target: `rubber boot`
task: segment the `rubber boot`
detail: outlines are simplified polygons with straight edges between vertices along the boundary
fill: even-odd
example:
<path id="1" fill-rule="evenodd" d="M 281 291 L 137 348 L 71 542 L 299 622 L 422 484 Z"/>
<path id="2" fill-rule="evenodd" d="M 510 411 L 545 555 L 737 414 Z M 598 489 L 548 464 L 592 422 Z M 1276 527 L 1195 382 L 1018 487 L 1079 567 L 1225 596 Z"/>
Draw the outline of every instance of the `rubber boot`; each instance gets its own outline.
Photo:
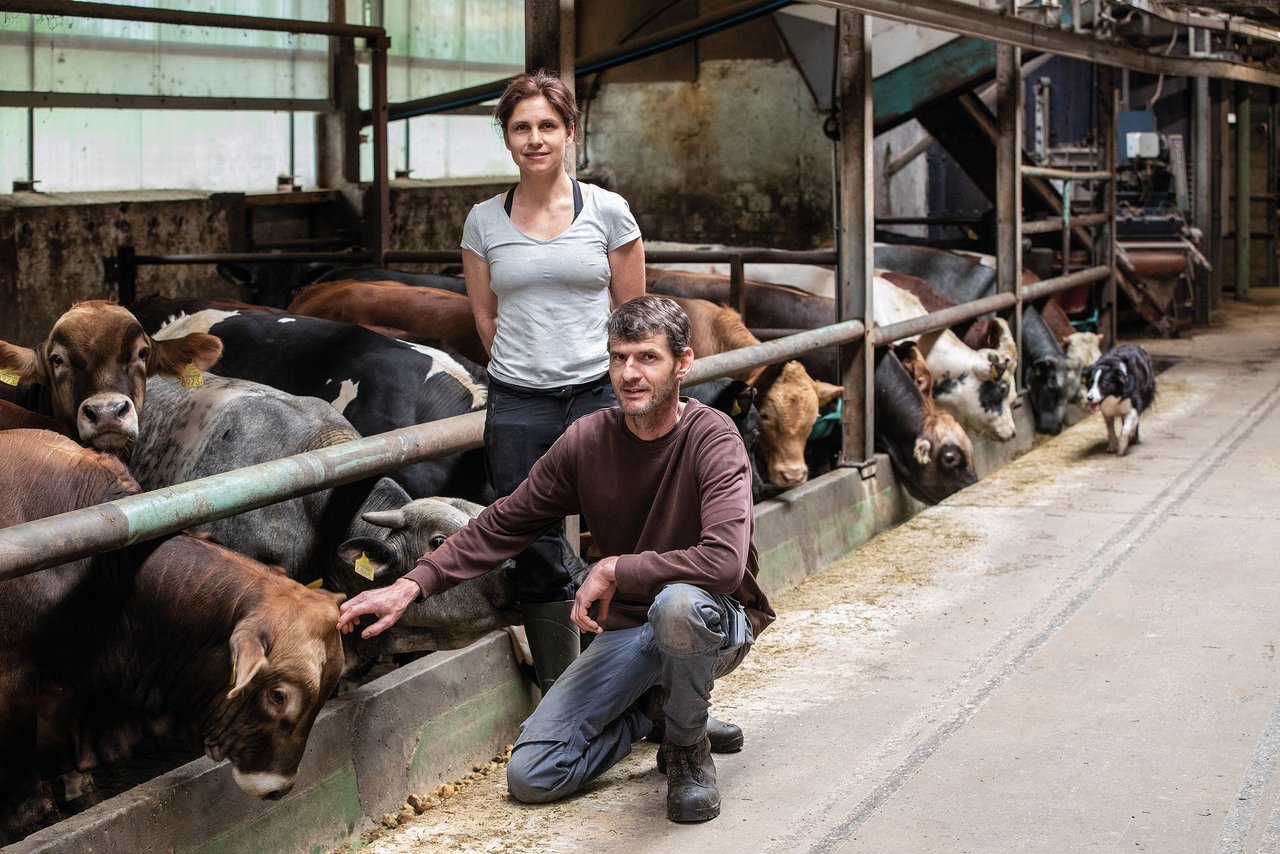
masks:
<path id="1" fill-rule="evenodd" d="M 544 697 L 559 677 L 577 657 L 580 651 L 580 640 L 578 627 L 570 620 L 574 600 L 543 603 L 521 603 L 525 619 L 524 624 L 539 688 Z"/>
<path id="2" fill-rule="evenodd" d="M 667 813 L 670 820 L 677 822 L 698 822 L 711 820 L 720 814 L 720 797 L 716 783 L 716 771 L 711 755 L 709 739 L 705 735 L 697 744 L 687 747 L 676 745 L 666 740 L 660 749 L 665 759 L 668 786 L 667 797 Z"/>

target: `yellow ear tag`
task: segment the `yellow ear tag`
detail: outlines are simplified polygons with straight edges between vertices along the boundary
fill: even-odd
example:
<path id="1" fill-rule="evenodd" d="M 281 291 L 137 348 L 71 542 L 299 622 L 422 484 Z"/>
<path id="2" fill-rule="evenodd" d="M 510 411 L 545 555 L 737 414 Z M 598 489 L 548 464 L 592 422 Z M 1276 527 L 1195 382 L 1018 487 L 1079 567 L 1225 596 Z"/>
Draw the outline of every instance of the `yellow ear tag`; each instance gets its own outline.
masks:
<path id="1" fill-rule="evenodd" d="M 20 378 L 19 374 L 13 370 L 0 368 L 0 382 L 12 386 L 16 386 L 19 384 Z"/>
<path id="2" fill-rule="evenodd" d="M 183 368 L 180 374 L 181 385 L 186 388 L 191 388 L 203 386 L 203 376 L 201 370 L 192 362 Z"/>
<path id="3" fill-rule="evenodd" d="M 356 573 L 370 581 L 374 580 L 375 571 L 373 566 L 366 553 L 362 552 L 359 558 L 355 561 L 354 568 Z"/>
<path id="4" fill-rule="evenodd" d="M 321 589 L 323 586 L 323 578 L 318 578 L 310 582 L 305 585 L 308 589 Z"/>

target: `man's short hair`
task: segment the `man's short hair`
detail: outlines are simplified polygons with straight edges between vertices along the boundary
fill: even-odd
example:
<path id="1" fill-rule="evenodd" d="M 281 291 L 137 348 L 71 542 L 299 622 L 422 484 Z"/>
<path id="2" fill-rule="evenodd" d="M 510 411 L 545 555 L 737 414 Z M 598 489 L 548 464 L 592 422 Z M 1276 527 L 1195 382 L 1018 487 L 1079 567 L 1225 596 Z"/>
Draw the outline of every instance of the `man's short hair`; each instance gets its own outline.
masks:
<path id="1" fill-rule="evenodd" d="M 646 294 L 630 300 L 617 308 L 610 316 L 607 328 L 609 345 L 617 341 L 637 342 L 658 334 L 664 334 L 673 355 L 679 358 L 689 346 L 690 336 L 690 326 L 688 316 L 677 303 L 669 298 L 651 294 Z"/>

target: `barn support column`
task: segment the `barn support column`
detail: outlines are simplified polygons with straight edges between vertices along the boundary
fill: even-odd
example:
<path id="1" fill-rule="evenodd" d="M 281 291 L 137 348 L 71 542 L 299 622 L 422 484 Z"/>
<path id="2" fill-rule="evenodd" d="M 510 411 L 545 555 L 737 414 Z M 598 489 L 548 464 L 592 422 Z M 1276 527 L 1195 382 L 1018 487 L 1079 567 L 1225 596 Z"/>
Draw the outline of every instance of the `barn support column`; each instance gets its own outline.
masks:
<path id="1" fill-rule="evenodd" d="M 1192 219 L 1194 227 L 1199 230 L 1201 237 L 1199 243 L 1201 250 L 1208 251 L 1211 231 L 1211 191 L 1210 152 L 1212 144 L 1211 103 L 1208 78 L 1198 77 L 1192 81 L 1193 90 L 1191 127 L 1192 169 L 1191 181 L 1192 189 Z M 1211 299 L 1210 294 L 1212 273 L 1197 265 L 1194 270 L 1193 289 L 1193 322 L 1199 326 L 1209 325 L 1211 316 Z"/>
<path id="2" fill-rule="evenodd" d="M 1110 174 L 1111 179 L 1099 185 L 1095 184 L 1095 192 L 1102 194 L 1103 206 L 1109 215 L 1107 222 L 1098 230 L 1099 239 L 1095 245 L 1095 264 L 1109 266 L 1111 273 L 1102 284 L 1097 326 L 1106 346 L 1116 343 L 1117 241 L 1116 221 L 1117 203 L 1116 198 L 1117 124 L 1116 72 L 1112 66 L 1099 65 L 1095 67 L 1097 113 L 1095 124 L 1099 138 L 1098 146 L 1100 159 L 1098 168 Z"/>
<path id="3" fill-rule="evenodd" d="M 1250 282 L 1251 218 L 1251 107 L 1249 85 L 1237 81 L 1234 88 L 1236 121 L 1235 128 L 1235 194 L 1234 217 L 1235 249 L 1235 297 L 1239 300 L 1247 300 Z"/>
<path id="4" fill-rule="evenodd" d="M 857 344 L 840 348 L 841 379 L 844 389 L 841 465 L 859 466 L 865 479 L 874 475 L 874 358 L 872 328 L 873 238 L 874 213 L 873 154 L 873 113 L 870 18 L 841 9 L 837 17 L 837 101 L 839 113 L 839 136 L 837 146 L 839 294 L 837 304 L 838 320 L 861 319 L 868 331 Z"/>
<path id="5" fill-rule="evenodd" d="M 1211 281 L 1211 309 L 1215 310 L 1221 307 L 1226 286 L 1226 253 L 1225 246 L 1228 230 L 1227 215 L 1230 205 L 1231 182 L 1228 173 L 1228 155 L 1230 135 L 1228 94 L 1230 83 L 1222 80 L 1215 80 L 1211 82 L 1212 106 L 1211 120 L 1214 128 L 1211 158 L 1212 182 L 1212 193 L 1210 247 L 1209 259 L 1214 268 Z"/>
<path id="6" fill-rule="evenodd" d="M 317 117 L 315 128 L 317 183 L 322 188 L 337 189 L 342 193 L 353 216 L 361 210 L 359 191 L 359 139 L 361 124 L 357 70 L 354 38 L 330 38 L 330 69 L 333 110 Z M 345 4 L 340 0 L 331 0 L 331 21 L 338 23 L 345 21 Z"/>
<path id="7" fill-rule="evenodd" d="M 996 212 L 997 216 L 996 247 L 997 290 L 1002 293 L 1018 293 L 1021 280 L 1022 258 L 1022 151 L 1023 129 L 1023 89 L 1021 69 L 1021 49 L 1000 43 L 996 48 L 996 118 L 997 124 L 996 155 Z M 1013 330 L 1018 349 L 1022 353 L 1022 304 L 1020 298 L 1014 305 Z M 1021 385 L 1016 377 L 1011 379 L 1016 385 Z"/>
<path id="8" fill-rule="evenodd" d="M 1267 273 L 1266 286 L 1275 286 L 1280 284 L 1280 145 L 1276 123 L 1280 121 L 1280 90 L 1272 86 L 1269 90 L 1269 111 L 1267 123 L 1266 148 L 1268 153 L 1267 178 L 1267 199 L 1264 225 L 1268 234 Z"/>
<path id="9" fill-rule="evenodd" d="M 372 195 L 368 217 L 369 225 L 369 245 L 375 267 L 383 267 L 385 255 L 389 247 L 390 225 L 389 183 L 390 179 L 387 76 L 390 39 L 384 36 L 369 39 L 369 46 L 372 52 L 371 71 L 372 102 L 373 170 Z"/>

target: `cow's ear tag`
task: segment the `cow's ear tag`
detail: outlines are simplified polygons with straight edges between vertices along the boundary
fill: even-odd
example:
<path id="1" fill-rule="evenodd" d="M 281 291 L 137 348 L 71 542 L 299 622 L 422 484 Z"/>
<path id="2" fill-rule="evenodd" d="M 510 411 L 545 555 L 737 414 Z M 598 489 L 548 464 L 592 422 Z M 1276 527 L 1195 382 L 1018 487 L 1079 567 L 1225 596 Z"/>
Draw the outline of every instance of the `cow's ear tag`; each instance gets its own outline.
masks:
<path id="1" fill-rule="evenodd" d="M 742 411 L 739 403 L 735 400 L 733 404 L 732 409 L 730 413 L 731 417 L 736 417 L 740 416 Z"/>
<path id="2" fill-rule="evenodd" d="M 203 386 L 203 375 L 200 369 L 196 366 L 194 362 L 189 362 L 182 370 L 180 374 L 181 385 L 186 388 L 193 388 Z"/>
<path id="3" fill-rule="evenodd" d="M 8 369 L 0 368 L 0 382 L 12 386 L 16 386 L 19 384 L 20 378 L 19 374 L 15 371 Z"/>
<path id="4" fill-rule="evenodd" d="M 371 561 L 363 551 L 355 562 L 354 567 L 356 573 L 370 581 L 374 580 L 375 571 Z"/>
<path id="5" fill-rule="evenodd" d="M 306 584 L 307 589 L 321 589 L 323 586 L 323 578 L 318 578 Z"/>

